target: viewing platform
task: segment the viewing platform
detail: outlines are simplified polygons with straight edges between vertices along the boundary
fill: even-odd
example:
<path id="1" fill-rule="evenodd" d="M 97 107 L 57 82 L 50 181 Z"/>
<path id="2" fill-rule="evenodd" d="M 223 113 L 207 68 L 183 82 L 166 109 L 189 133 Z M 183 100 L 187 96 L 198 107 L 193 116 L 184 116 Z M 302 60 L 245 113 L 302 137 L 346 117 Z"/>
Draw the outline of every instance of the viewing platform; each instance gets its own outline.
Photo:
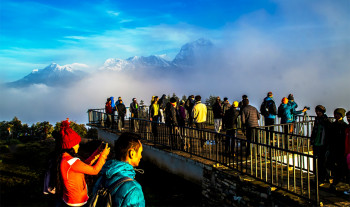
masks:
<path id="1" fill-rule="evenodd" d="M 320 186 L 316 175 L 318 170 L 313 163 L 317 161 L 310 144 L 310 138 L 314 117 L 298 117 L 298 121 L 294 125 L 294 134 L 283 133 L 282 129 L 284 125 L 275 124 L 273 132 L 264 127 L 263 120 L 259 121 L 260 127 L 254 129 L 254 135 L 251 142 L 247 141 L 245 136 L 242 132 L 240 123 L 236 136 L 232 137 L 222 133 L 215 133 L 212 125 L 213 121 L 209 110 L 208 115 L 208 124 L 204 131 L 189 127 L 170 127 L 162 123 L 154 123 L 148 120 L 147 115 L 138 119 L 130 118 L 125 121 L 124 131 L 133 131 L 141 135 L 145 147 L 144 158 L 157 164 L 160 168 L 178 175 L 201 186 L 205 206 L 260 205 L 273 205 L 324 206 L 350 206 L 350 197 L 342 192 L 348 190 L 350 186 L 344 183 L 339 183 L 335 191 L 330 189 L 330 183 Z M 89 119 L 89 126 L 98 128 L 100 138 L 113 144 L 121 132 L 116 122 L 112 129 L 106 127 L 106 115 L 102 109 L 88 111 Z M 118 120 L 116 115 L 114 120 Z"/>

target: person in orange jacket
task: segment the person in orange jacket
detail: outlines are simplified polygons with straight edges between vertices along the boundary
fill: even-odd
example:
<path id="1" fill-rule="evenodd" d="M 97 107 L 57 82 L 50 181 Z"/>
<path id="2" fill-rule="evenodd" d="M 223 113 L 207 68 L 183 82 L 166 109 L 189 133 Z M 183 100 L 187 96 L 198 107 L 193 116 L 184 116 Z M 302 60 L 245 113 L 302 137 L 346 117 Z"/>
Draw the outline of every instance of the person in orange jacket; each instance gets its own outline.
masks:
<path id="1" fill-rule="evenodd" d="M 62 205 L 71 206 L 82 206 L 86 204 L 89 198 L 87 192 L 87 185 L 85 179 L 85 174 L 92 175 L 97 175 L 105 163 L 107 157 L 110 151 L 107 143 L 103 149 L 101 145 L 86 161 L 81 161 L 77 156 L 80 145 L 81 138 L 74 130 L 70 128 L 70 123 L 67 119 L 66 121 L 62 121 L 60 130 L 61 142 L 62 149 L 60 153 L 58 164 L 59 174 L 58 178 L 57 185 L 59 195 L 59 201 Z"/>

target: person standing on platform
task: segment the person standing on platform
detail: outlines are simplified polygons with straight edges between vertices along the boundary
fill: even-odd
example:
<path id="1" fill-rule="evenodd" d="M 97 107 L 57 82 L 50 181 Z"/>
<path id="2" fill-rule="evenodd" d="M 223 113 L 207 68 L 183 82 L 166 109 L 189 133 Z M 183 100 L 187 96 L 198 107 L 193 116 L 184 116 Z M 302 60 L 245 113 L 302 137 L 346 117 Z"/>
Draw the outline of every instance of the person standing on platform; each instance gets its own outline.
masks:
<path id="1" fill-rule="evenodd" d="M 204 129 L 205 127 L 207 115 L 207 108 L 205 104 L 201 103 L 201 97 L 202 96 L 199 95 L 195 96 L 195 98 L 196 103 L 195 104 L 192 111 L 192 117 L 193 115 L 195 125 L 197 129 Z M 198 138 L 200 139 L 201 147 L 205 146 L 204 145 L 205 139 L 202 135 L 202 133 L 200 133 L 200 135 Z"/>
<path id="2" fill-rule="evenodd" d="M 345 131 L 347 127 L 347 125 L 344 121 L 343 119 L 345 115 L 346 111 L 346 110 L 342 108 L 338 108 L 334 110 L 334 115 L 335 121 L 331 123 L 331 127 L 329 147 L 329 155 L 328 157 L 329 161 L 333 178 L 333 182 L 331 186 L 331 190 L 336 190 L 336 186 L 344 177 L 346 173 L 346 169 L 345 164 L 346 163 L 344 155 L 345 153 Z"/>
<path id="3" fill-rule="evenodd" d="M 326 112 L 326 108 L 325 107 L 321 105 L 317 105 L 315 108 L 316 117 L 315 120 L 311 135 L 311 144 L 313 147 L 313 154 L 317 156 L 318 158 L 318 172 L 319 182 L 320 184 L 325 183 L 327 183 L 329 178 L 328 173 L 326 167 L 326 152 L 328 147 L 329 139 L 329 133 L 331 123 L 329 119 L 325 113 Z M 314 162 L 313 170 L 317 168 Z"/>
<path id="4" fill-rule="evenodd" d="M 253 135 L 254 130 L 254 128 L 259 126 L 258 121 L 260 119 L 260 115 L 257 109 L 253 106 L 249 105 L 249 101 L 248 99 L 244 99 L 243 101 L 243 105 L 245 105 L 244 109 L 242 111 L 242 125 L 244 125 L 246 129 L 247 146 L 246 151 L 246 155 L 250 155 L 250 142 L 252 141 L 253 136 L 254 136 L 256 139 L 258 134 L 256 130 L 254 134 Z M 257 141 L 255 140 L 253 140 L 253 141 Z"/>
<path id="5" fill-rule="evenodd" d="M 260 113 L 264 116 L 265 126 L 270 126 L 275 124 L 275 120 L 277 112 L 275 101 L 274 101 L 272 92 L 268 92 L 267 95 L 267 97 L 265 97 L 263 102 L 261 105 L 260 109 Z M 272 139 L 272 132 L 274 131 L 274 127 L 273 126 L 271 127 L 265 128 L 268 130 L 266 134 L 267 136 L 267 138 Z"/>
<path id="6" fill-rule="evenodd" d="M 350 112 L 349 110 L 346 114 L 347 119 L 348 123 L 348 125 L 345 131 L 345 152 L 344 154 L 346 159 L 347 171 L 347 183 L 350 184 Z M 344 194 L 349 195 L 350 195 L 350 188 L 349 190 L 344 192 Z"/>
<path id="7" fill-rule="evenodd" d="M 158 96 L 154 96 L 154 98 L 152 98 L 152 101 L 150 106 L 149 113 L 150 121 L 152 121 L 151 126 L 152 124 L 152 131 L 155 141 L 158 140 L 158 131 L 157 126 L 159 122 L 160 112 L 160 108 L 158 102 Z"/>
<path id="8" fill-rule="evenodd" d="M 170 135 L 170 141 L 172 149 L 178 149 L 178 142 L 176 138 L 177 138 L 178 128 L 177 129 L 178 123 L 178 117 L 177 106 L 177 102 L 176 98 L 172 97 L 165 108 L 165 112 L 166 118 L 165 123 L 169 129 Z"/>
<path id="9" fill-rule="evenodd" d="M 214 126 L 215 132 L 220 133 L 220 131 L 222 127 L 223 110 L 223 107 L 221 103 L 221 102 L 219 95 L 216 99 L 216 101 L 213 105 L 212 108 L 214 116 Z"/>
<path id="10" fill-rule="evenodd" d="M 240 104 L 236 101 L 235 100 L 229 110 L 227 110 L 227 128 L 226 133 L 229 137 L 230 138 L 226 137 L 225 144 L 225 150 L 227 154 L 234 155 L 235 144 L 235 140 L 237 128 L 237 121 L 239 114 L 238 105 Z"/>
<path id="11" fill-rule="evenodd" d="M 185 107 L 187 111 L 188 117 L 189 115 L 188 121 L 188 125 L 189 127 L 193 127 L 194 120 L 193 118 L 192 111 L 195 104 L 194 95 L 190 95 L 186 101 L 185 103 Z"/>
<path id="12" fill-rule="evenodd" d="M 185 104 L 184 100 L 181 100 L 179 106 L 179 117 L 178 124 L 180 127 L 184 127 L 186 122 L 186 113 Z"/>
<path id="13" fill-rule="evenodd" d="M 139 117 L 139 105 L 136 98 L 133 98 L 132 100 L 132 104 L 131 102 L 130 105 L 131 118 L 135 118 L 133 119 L 131 119 L 131 129 L 133 132 L 137 132 L 138 130 L 138 120 L 134 120 L 134 119 L 138 119 Z"/>
<path id="14" fill-rule="evenodd" d="M 118 130 L 120 131 L 124 130 L 124 126 L 126 113 L 126 108 L 121 97 L 119 97 L 118 100 L 118 104 L 116 104 L 116 108 L 118 113 L 118 123 L 117 121 Z"/>
<path id="15" fill-rule="evenodd" d="M 109 128 L 114 125 L 112 123 L 113 109 L 111 105 L 111 99 L 109 98 L 107 98 L 107 101 L 105 105 L 106 121 L 105 127 L 106 126 L 108 128 Z"/>
<path id="16" fill-rule="evenodd" d="M 227 119 L 226 121 L 227 116 L 226 115 L 225 116 L 227 109 L 228 111 L 231 106 L 231 104 L 229 102 L 227 97 L 224 97 L 224 101 L 222 105 L 223 116 L 222 119 L 222 129 L 225 130 L 226 130 L 226 125 Z"/>

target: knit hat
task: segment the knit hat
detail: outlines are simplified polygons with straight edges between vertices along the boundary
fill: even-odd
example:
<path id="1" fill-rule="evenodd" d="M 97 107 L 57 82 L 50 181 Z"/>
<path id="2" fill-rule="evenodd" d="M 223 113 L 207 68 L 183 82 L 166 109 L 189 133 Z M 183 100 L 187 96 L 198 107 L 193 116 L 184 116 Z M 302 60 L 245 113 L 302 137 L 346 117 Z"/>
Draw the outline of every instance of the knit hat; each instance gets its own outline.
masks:
<path id="1" fill-rule="evenodd" d="M 288 102 L 288 100 L 285 96 L 283 99 L 282 97 L 282 102 L 283 104 L 287 104 Z"/>
<path id="2" fill-rule="evenodd" d="M 268 92 L 267 95 L 269 97 L 273 97 L 273 93 L 272 92 Z"/>
<path id="3" fill-rule="evenodd" d="M 340 117 L 344 117 L 346 112 L 346 110 L 342 108 L 338 108 L 334 110 L 334 114 L 339 114 L 342 116 Z"/>
<path id="4" fill-rule="evenodd" d="M 294 100 L 294 98 L 293 94 L 289 94 L 288 97 L 289 100 Z"/>
<path id="5" fill-rule="evenodd" d="M 326 108 L 325 107 L 321 105 L 317 105 L 315 108 L 316 111 L 321 111 L 319 112 L 325 113 L 326 112 Z"/>
<path id="6" fill-rule="evenodd" d="M 233 103 L 233 107 L 236 108 L 237 108 L 239 104 L 238 101 L 234 101 Z"/>
<path id="7" fill-rule="evenodd" d="M 74 130 L 70 128 L 70 122 L 67 120 L 63 121 L 62 120 L 60 132 L 62 140 L 61 142 L 62 146 L 62 149 L 70 149 L 74 147 L 76 145 L 80 143 L 81 139 L 81 138 Z"/>

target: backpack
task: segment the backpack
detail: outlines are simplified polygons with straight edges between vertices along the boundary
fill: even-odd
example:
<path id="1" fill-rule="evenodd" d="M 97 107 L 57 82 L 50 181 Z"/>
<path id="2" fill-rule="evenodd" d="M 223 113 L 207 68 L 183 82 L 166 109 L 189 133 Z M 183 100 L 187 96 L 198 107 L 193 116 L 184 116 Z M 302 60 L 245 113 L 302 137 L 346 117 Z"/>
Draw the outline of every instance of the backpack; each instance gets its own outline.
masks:
<path id="1" fill-rule="evenodd" d="M 272 115 L 276 115 L 277 109 L 276 111 L 276 107 L 273 101 L 265 101 L 265 99 L 261 105 L 260 110 L 260 111 L 262 115 L 267 116 L 271 114 Z"/>
<path id="2" fill-rule="evenodd" d="M 112 185 L 108 188 L 104 186 L 105 182 L 105 176 L 103 176 L 100 184 L 97 191 L 96 192 L 93 196 L 88 206 L 89 207 L 112 207 L 112 199 L 111 192 L 113 192 L 116 188 L 117 187 L 125 182 L 134 180 L 128 177 L 124 177 L 118 180 Z"/>

